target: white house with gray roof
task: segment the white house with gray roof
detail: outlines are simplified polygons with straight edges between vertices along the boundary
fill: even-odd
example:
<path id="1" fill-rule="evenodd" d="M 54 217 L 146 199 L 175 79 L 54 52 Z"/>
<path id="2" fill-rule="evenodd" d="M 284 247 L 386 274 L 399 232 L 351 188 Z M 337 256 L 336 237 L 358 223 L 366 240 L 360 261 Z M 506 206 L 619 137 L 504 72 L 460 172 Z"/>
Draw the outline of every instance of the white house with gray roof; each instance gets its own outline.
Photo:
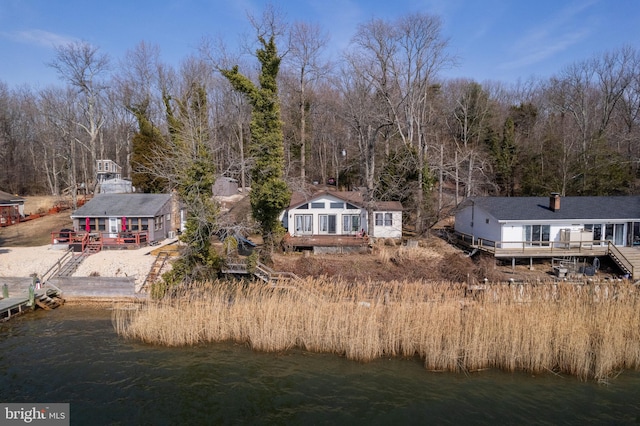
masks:
<path id="1" fill-rule="evenodd" d="M 640 245 L 640 196 L 577 196 L 561 197 L 557 194 L 553 194 L 549 197 L 472 197 L 465 200 L 459 207 L 455 216 L 455 230 L 458 234 L 472 237 L 476 241 L 483 241 L 484 245 L 494 244 L 496 248 L 504 249 L 525 247 L 559 247 L 572 244 L 605 246 L 610 242 L 617 246 L 633 246 Z"/>
<path id="2" fill-rule="evenodd" d="M 332 191 L 324 190 L 311 194 L 305 194 L 301 192 L 296 192 L 292 195 L 289 207 L 281 213 L 280 219 L 291 237 L 310 236 L 332 236 L 345 235 L 354 236 L 363 232 L 374 238 L 385 238 L 400 239 L 402 235 L 402 204 L 394 201 L 390 202 L 375 201 L 372 206 L 373 214 L 373 225 L 370 230 L 368 222 L 366 204 L 363 194 L 357 191 Z"/>

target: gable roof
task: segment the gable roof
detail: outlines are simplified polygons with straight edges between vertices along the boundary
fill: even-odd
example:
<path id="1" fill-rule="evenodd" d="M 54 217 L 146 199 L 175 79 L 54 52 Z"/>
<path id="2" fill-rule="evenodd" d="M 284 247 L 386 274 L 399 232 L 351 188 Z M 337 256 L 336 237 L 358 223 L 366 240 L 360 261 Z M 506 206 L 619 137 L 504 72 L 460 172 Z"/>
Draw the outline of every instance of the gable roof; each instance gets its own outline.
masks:
<path id="1" fill-rule="evenodd" d="M 355 191 L 335 191 L 323 190 L 310 194 L 299 192 L 294 192 L 291 197 L 289 209 L 294 209 L 302 205 L 313 201 L 323 196 L 331 196 L 352 204 L 357 207 L 364 209 L 365 207 L 365 199 L 361 192 Z M 373 205 L 374 210 L 398 211 L 402 211 L 402 203 L 395 201 L 375 201 Z"/>
<path id="2" fill-rule="evenodd" d="M 75 211 L 70 218 L 81 217 L 154 217 L 171 198 L 170 194 L 121 193 L 106 193 L 97 195 L 84 205 Z"/>
<path id="3" fill-rule="evenodd" d="M 25 199 L 21 197 L 2 191 L 0 191 L 0 204 L 15 204 L 24 203 Z"/>
<path id="4" fill-rule="evenodd" d="M 529 221 L 534 220 L 545 221 L 568 220 L 572 219 L 583 220 L 597 220 L 601 219 L 620 220 L 637 220 L 640 216 L 640 196 L 569 196 L 560 198 L 560 208 L 553 212 L 549 207 L 549 197 L 470 197 L 462 203 L 461 207 L 469 206 L 474 204 L 500 221 Z"/>

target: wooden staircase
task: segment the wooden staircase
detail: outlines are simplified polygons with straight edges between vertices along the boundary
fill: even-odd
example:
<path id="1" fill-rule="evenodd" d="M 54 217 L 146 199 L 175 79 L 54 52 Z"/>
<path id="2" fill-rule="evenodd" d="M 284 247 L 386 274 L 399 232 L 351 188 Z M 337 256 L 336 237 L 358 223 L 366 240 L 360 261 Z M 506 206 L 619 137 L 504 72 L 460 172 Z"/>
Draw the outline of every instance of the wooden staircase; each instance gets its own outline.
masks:
<path id="1" fill-rule="evenodd" d="M 72 276 L 74 272 L 78 269 L 79 266 L 89 254 L 88 252 L 83 252 L 85 253 L 75 254 L 65 263 L 61 266 L 57 273 L 52 276 L 63 277 L 68 277 Z"/>
<path id="2" fill-rule="evenodd" d="M 145 280 L 139 290 L 141 292 L 154 282 L 161 276 L 162 270 L 166 263 L 169 258 L 171 257 L 172 253 L 168 251 L 159 251 L 154 262 L 151 267 L 149 272 L 146 277 Z"/>
<path id="3" fill-rule="evenodd" d="M 610 244 L 608 253 L 611 258 L 624 272 L 628 274 L 631 279 L 636 280 L 640 279 L 640 251 L 638 248 L 630 247 L 621 247 Z"/>
<path id="4" fill-rule="evenodd" d="M 299 281 L 300 279 L 297 275 L 291 272 L 278 272 L 259 262 L 257 262 L 255 266 L 251 271 L 246 261 L 236 261 L 234 262 L 228 262 L 221 272 L 226 274 L 239 275 L 252 275 L 265 282 L 274 284 L 285 281 Z"/>
<path id="5" fill-rule="evenodd" d="M 85 253 L 90 254 L 94 254 L 100 252 L 102 248 L 102 246 L 101 242 L 97 241 L 92 241 L 87 244 L 85 248 Z"/>
<path id="6" fill-rule="evenodd" d="M 48 289 L 42 293 L 37 293 L 34 300 L 37 306 L 45 310 L 49 310 L 54 309 L 64 304 L 64 300 L 60 296 L 60 291 L 53 289 Z"/>

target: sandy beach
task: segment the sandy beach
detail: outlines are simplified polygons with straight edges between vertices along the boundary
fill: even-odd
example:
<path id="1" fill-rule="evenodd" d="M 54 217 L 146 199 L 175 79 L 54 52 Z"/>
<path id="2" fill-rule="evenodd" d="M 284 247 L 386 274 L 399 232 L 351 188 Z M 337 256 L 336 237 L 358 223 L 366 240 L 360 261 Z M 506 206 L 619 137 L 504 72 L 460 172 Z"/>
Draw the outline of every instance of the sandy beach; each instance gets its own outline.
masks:
<path id="1" fill-rule="evenodd" d="M 164 244 L 157 245 L 138 249 L 118 250 L 105 250 L 87 257 L 73 275 L 75 277 L 91 276 L 112 277 L 135 277 L 137 286 L 143 283 L 155 259 L 151 252 Z M 41 276 L 47 272 L 64 254 L 64 247 L 55 247 L 51 245 L 45 245 L 36 247 L 0 247 L 0 277 L 28 277 L 34 274 Z M 165 243 L 171 242 L 167 239 Z"/>

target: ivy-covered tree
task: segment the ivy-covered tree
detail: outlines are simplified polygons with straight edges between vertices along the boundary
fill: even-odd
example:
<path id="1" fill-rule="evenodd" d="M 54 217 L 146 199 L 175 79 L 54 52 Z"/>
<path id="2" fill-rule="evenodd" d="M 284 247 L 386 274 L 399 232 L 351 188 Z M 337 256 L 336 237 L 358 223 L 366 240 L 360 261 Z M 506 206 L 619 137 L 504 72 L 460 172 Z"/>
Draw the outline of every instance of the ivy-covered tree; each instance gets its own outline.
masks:
<path id="1" fill-rule="evenodd" d="M 167 187 L 167 179 L 154 172 L 154 163 L 158 152 L 166 149 L 166 143 L 159 129 L 155 127 L 148 117 L 146 105 L 130 106 L 128 108 L 135 116 L 138 122 L 139 130 L 132 138 L 132 152 L 130 161 L 130 165 L 132 172 L 132 184 L 138 192 L 153 193 L 160 193 L 165 191 Z"/>
<path id="2" fill-rule="evenodd" d="M 221 266 L 219 257 L 211 245 L 211 240 L 217 229 L 216 224 L 218 210 L 212 196 L 212 188 L 215 181 L 215 169 L 214 160 L 208 144 L 210 138 L 207 111 L 207 100 L 205 88 L 199 84 L 193 84 L 190 91 L 182 99 L 174 101 L 176 112 L 172 106 L 172 99 L 166 95 L 164 97 L 169 127 L 171 149 L 166 153 L 164 162 L 173 186 L 187 210 L 186 230 L 179 239 L 187 245 L 180 258 L 175 261 L 171 271 L 164 276 L 165 282 L 171 285 L 214 279 Z"/>
<path id="3" fill-rule="evenodd" d="M 498 189 L 499 195 L 513 196 L 515 188 L 515 171 L 517 163 L 517 152 L 515 138 L 515 130 L 513 118 L 508 117 L 504 124 L 502 138 L 496 137 L 488 137 L 489 148 L 492 159 L 495 174 L 494 181 Z"/>
<path id="4" fill-rule="evenodd" d="M 257 36 L 261 46 L 257 51 L 256 55 L 261 65 L 261 71 L 259 77 L 259 86 L 255 85 L 250 79 L 240 73 L 237 65 L 230 69 L 220 69 L 222 75 L 228 79 L 234 89 L 244 94 L 248 99 L 252 107 L 252 116 L 250 126 L 251 141 L 249 147 L 249 152 L 254 162 L 251 172 L 251 185 L 250 200 L 253 217 L 261 224 L 263 239 L 268 247 L 273 247 L 278 234 L 282 231 L 278 216 L 289 204 L 291 193 L 284 180 L 284 142 L 276 78 L 278 74 L 281 58 L 278 54 L 273 33 L 268 39 L 261 35 Z"/>

